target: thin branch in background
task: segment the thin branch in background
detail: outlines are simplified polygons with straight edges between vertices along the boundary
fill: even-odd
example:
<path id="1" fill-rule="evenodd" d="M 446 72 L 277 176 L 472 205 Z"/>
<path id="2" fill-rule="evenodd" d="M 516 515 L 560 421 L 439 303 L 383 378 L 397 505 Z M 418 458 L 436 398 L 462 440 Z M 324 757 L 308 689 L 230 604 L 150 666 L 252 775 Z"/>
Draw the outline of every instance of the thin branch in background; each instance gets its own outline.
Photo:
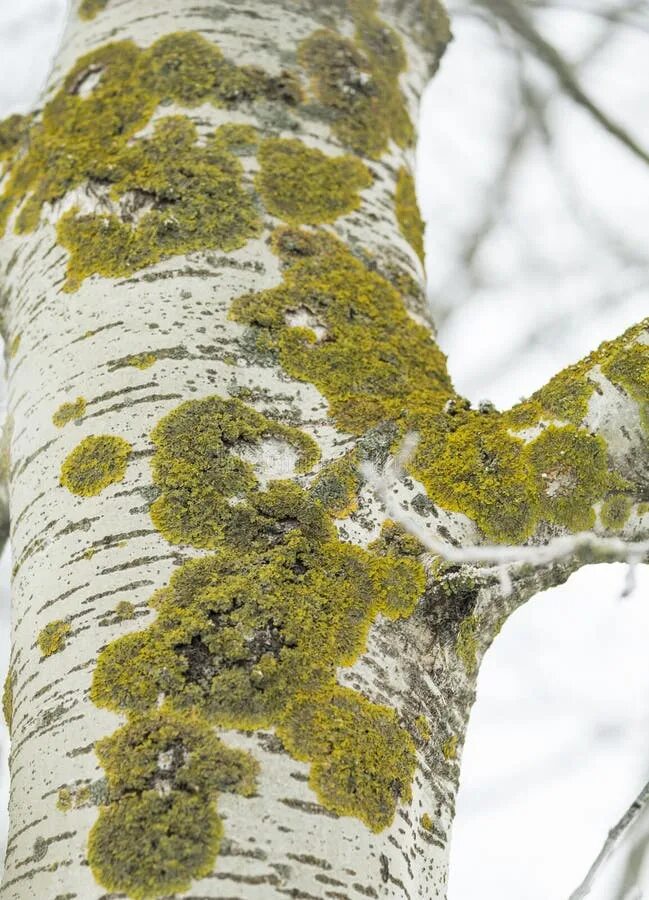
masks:
<path id="1" fill-rule="evenodd" d="M 629 248 L 627 242 L 597 216 L 570 182 L 563 163 L 558 157 L 547 115 L 557 95 L 556 88 L 549 90 L 535 87 L 525 72 L 525 59 L 518 44 L 514 42 L 507 50 L 515 59 L 517 70 L 517 103 L 508 117 L 512 124 L 504 141 L 504 151 L 485 192 L 478 220 L 465 237 L 457 254 L 458 261 L 453 272 L 431 298 L 438 326 L 442 326 L 456 308 L 480 296 L 481 280 L 476 271 L 476 264 L 480 251 L 504 216 L 504 211 L 513 179 L 534 135 L 540 135 L 542 145 L 552 156 L 552 166 L 556 166 L 561 178 L 559 186 L 576 223 L 587 233 L 591 232 L 603 249 L 618 258 L 627 266 L 641 265 L 646 268 L 647 258 L 634 248 Z M 616 35 L 616 30 L 610 26 L 618 23 L 626 14 L 634 11 L 647 0 L 633 0 L 628 4 L 610 12 L 605 20 L 609 23 L 571 66 L 576 74 L 590 64 L 607 48 Z M 477 13 L 481 19 L 486 19 L 486 13 L 482 9 Z"/>
<path id="2" fill-rule="evenodd" d="M 590 892 L 597 878 L 607 861 L 621 844 L 629 830 L 649 805 L 649 782 L 648 782 L 619 821 L 611 830 L 601 850 L 580 886 L 570 896 L 569 900 L 583 900 Z"/>
<path id="3" fill-rule="evenodd" d="M 490 11 L 504 22 L 528 44 L 539 58 L 553 71 L 566 93 L 578 104 L 588 111 L 601 126 L 639 158 L 649 165 L 649 152 L 636 141 L 624 127 L 609 117 L 590 97 L 581 86 L 571 66 L 550 42 L 542 36 L 518 0 L 475 0 L 475 2 Z"/>
<path id="4" fill-rule="evenodd" d="M 625 26 L 637 30 L 649 32 L 649 11 L 645 0 L 638 0 L 621 7 L 612 4 L 609 8 L 595 4 L 590 0 L 585 0 L 581 3 L 576 0 L 528 0 L 529 7 L 540 10 L 564 11 L 575 12 L 593 17 L 612 24 Z"/>

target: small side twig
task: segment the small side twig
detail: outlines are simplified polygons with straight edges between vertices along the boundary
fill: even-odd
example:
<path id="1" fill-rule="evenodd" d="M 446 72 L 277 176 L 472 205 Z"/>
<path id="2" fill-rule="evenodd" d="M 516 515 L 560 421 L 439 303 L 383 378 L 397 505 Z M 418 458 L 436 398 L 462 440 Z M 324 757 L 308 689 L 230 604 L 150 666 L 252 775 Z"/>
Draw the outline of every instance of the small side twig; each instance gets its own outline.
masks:
<path id="1" fill-rule="evenodd" d="M 628 563 L 630 568 L 624 592 L 626 597 L 633 588 L 635 566 L 649 556 L 649 540 L 631 542 L 615 537 L 604 537 L 591 532 L 581 532 L 556 537 L 544 544 L 515 546 L 478 544 L 467 547 L 456 547 L 434 535 L 410 512 L 403 509 L 393 494 L 392 488 L 403 472 L 416 447 L 418 439 L 413 433 L 404 438 L 399 451 L 391 462 L 380 472 L 372 463 L 364 463 L 361 467 L 361 472 L 376 496 L 383 504 L 389 517 L 399 524 L 420 541 L 427 550 L 448 562 L 460 564 L 491 564 L 504 566 L 530 564 L 537 567 L 547 565 L 578 553 L 591 556 L 594 561 L 616 561 Z M 505 569 L 501 569 L 501 584 L 505 595 L 511 591 L 510 573 Z"/>

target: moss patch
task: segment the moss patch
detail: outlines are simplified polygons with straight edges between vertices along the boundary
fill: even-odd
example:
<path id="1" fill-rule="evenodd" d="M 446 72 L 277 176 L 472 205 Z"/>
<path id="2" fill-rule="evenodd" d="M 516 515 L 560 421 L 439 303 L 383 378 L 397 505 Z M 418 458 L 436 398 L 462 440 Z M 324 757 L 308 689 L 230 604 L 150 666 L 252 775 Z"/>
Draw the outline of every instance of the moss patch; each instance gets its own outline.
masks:
<path id="1" fill-rule="evenodd" d="M 12 667 L 10 666 L 5 679 L 2 694 L 2 706 L 4 717 L 9 733 L 11 732 L 14 710 L 15 673 Z"/>
<path id="2" fill-rule="evenodd" d="M 170 542 L 214 549 L 227 539 L 235 540 L 247 533 L 251 537 L 257 529 L 262 531 L 275 516 L 282 517 L 283 509 L 290 507 L 304 527 L 319 528 L 319 523 L 312 510 L 303 503 L 294 486 L 287 484 L 280 488 L 271 486 L 267 492 L 256 492 L 257 480 L 253 464 L 238 455 L 259 449 L 263 441 L 274 440 L 284 443 L 297 454 L 297 471 L 308 471 L 318 459 L 319 451 L 314 441 L 298 429 L 273 421 L 236 399 L 227 400 L 217 397 L 209 397 L 202 400 L 188 401 L 163 418 L 152 433 L 155 452 L 152 463 L 154 482 L 163 492 L 151 507 L 152 519 L 156 527 Z M 251 492 L 251 503 L 243 504 L 237 501 Z"/>
<path id="3" fill-rule="evenodd" d="M 235 157 L 243 139 L 250 140 L 251 130 L 228 126 L 204 147 L 196 144 L 196 130 L 187 118 L 173 117 L 158 124 L 153 137 L 134 140 L 135 133 L 145 126 L 160 103 L 173 102 L 190 107 L 205 102 L 228 107 L 262 98 L 289 104 L 300 101 L 298 82 L 288 73 L 273 77 L 254 67 L 239 67 L 225 60 L 218 47 L 198 34 L 189 32 L 167 35 L 144 50 L 127 41 L 105 45 L 80 59 L 69 73 L 59 93 L 45 106 L 41 118 L 30 127 L 27 153 L 15 157 L 0 203 L 0 230 L 4 230 L 9 215 L 18 208 L 15 229 L 21 234 L 37 227 L 44 204 L 52 204 L 85 183 L 106 196 L 116 210 L 111 215 L 79 216 L 73 208 L 58 223 L 59 240 L 72 252 L 66 290 L 75 290 L 83 278 L 94 273 L 118 277 L 173 254 L 212 247 L 231 251 L 259 232 L 261 224 L 250 194 L 243 189 L 240 166 Z M 22 138 L 26 124 L 15 119 L 6 122 L 0 135 L 0 149 L 10 156 Z"/>
<path id="4" fill-rule="evenodd" d="M 227 748 L 197 713 L 174 711 L 165 707 L 130 717 L 126 725 L 111 736 L 98 742 L 96 751 L 108 781 L 108 799 L 90 833 L 88 859 L 95 876 L 108 890 L 123 892 L 137 900 L 187 890 L 191 880 L 209 874 L 218 851 L 223 829 L 214 803 L 219 793 L 227 792 L 250 796 L 255 790 L 257 764 L 246 752 Z"/>
<path id="5" fill-rule="evenodd" d="M 311 77 L 313 89 L 331 122 L 332 128 L 342 143 L 362 155 L 377 159 L 384 151 L 391 137 L 402 148 L 414 141 L 414 131 L 399 84 L 399 74 L 405 69 L 406 61 L 401 41 L 396 32 L 379 19 L 376 13 L 377 3 L 364 0 L 354 0 L 350 5 L 356 28 L 354 41 L 326 29 L 319 29 L 300 45 L 299 60 Z"/>
<path id="6" fill-rule="evenodd" d="M 633 504 L 629 497 L 622 494 L 616 494 L 604 500 L 600 513 L 600 519 L 605 528 L 612 531 L 619 531 L 624 527 L 630 516 Z"/>
<path id="7" fill-rule="evenodd" d="M 299 140 L 267 139 L 260 145 L 258 157 L 261 168 L 256 180 L 256 185 L 269 212 L 291 224 L 313 224 L 333 221 L 340 216 L 352 211 L 360 205 L 359 191 L 370 186 L 372 182 L 371 173 L 361 161 L 352 156 L 330 157 L 316 149 L 309 148 Z"/>
<path id="8" fill-rule="evenodd" d="M 63 650 L 66 645 L 66 639 L 71 631 L 71 625 L 63 620 L 56 620 L 47 624 L 40 632 L 37 639 L 37 644 L 43 657 L 48 657 Z"/>
<path id="9" fill-rule="evenodd" d="M 119 437 L 107 435 L 86 437 L 66 458 L 61 467 L 61 484 L 74 494 L 87 497 L 97 495 L 109 485 L 123 480 L 132 448 L 128 442 Z"/>
<path id="10" fill-rule="evenodd" d="M 173 542 L 218 548 L 218 553 L 185 562 L 150 600 L 158 615 L 149 628 L 117 638 L 100 653 L 90 692 L 95 704 L 128 714 L 126 730 L 100 743 L 98 751 L 115 795 L 93 831 L 90 861 L 96 876 L 107 887 L 145 897 L 153 890 L 177 890 L 212 867 L 220 839 L 220 822 L 210 806 L 213 795 L 233 783 L 232 762 L 210 759 L 189 777 L 179 770 L 170 795 L 190 789 L 201 799 L 201 838 L 190 829 L 187 840 L 203 849 L 197 854 L 188 850 L 177 880 L 168 880 L 163 856 L 146 849 L 147 863 L 141 868 L 131 856 L 132 842 L 120 838 L 150 822 L 160 835 L 177 834 L 169 811 L 150 795 L 152 779 L 161 779 L 159 754 L 148 749 L 149 719 L 179 719 L 175 734 L 192 735 L 186 720 L 191 719 L 211 749 L 203 755 L 230 753 L 212 736 L 212 726 L 250 730 L 274 727 L 292 756 L 311 763 L 310 783 L 323 806 L 341 815 L 354 815 L 376 831 L 391 823 L 398 801 L 408 802 L 415 765 L 414 745 L 393 711 L 335 683 L 338 667 L 352 664 L 365 649 L 369 628 L 379 612 L 392 619 L 411 615 L 425 585 L 424 570 L 416 558 L 386 552 L 376 553 L 342 542 L 317 495 L 290 481 L 271 480 L 263 490 L 252 464 L 241 456 L 267 439 L 283 440 L 295 449 L 298 469 L 309 469 L 318 458 L 314 442 L 300 431 L 267 418 L 239 401 L 212 397 L 184 403 L 163 418 L 153 432 L 155 452 L 152 462 L 154 480 L 164 493 L 152 505 L 153 523 Z M 121 865 L 107 852 L 116 829 Z M 183 844 L 172 848 L 184 860 Z"/>
<path id="11" fill-rule="evenodd" d="M 414 179 L 408 170 L 403 167 L 399 170 L 396 187 L 395 208 L 398 224 L 403 235 L 413 248 L 422 262 L 424 262 L 424 225 L 420 213 L 416 195 Z"/>
<path id="12" fill-rule="evenodd" d="M 109 0 L 83 0 L 79 9 L 79 17 L 85 20 L 91 20 L 106 8 Z"/>
<path id="13" fill-rule="evenodd" d="M 126 275 L 171 255 L 215 247 L 229 252 L 242 246 L 261 231 L 261 222 L 252 200 L 241 184 L 241 166 L 235 157 L 218 149 L 214 143 L 201 147 L 196 145 L 197 135 L 194 125 L 183 117 L 170 117 L 157 122 L 153 138 L 142 140 L 123 151 L 116 166 L 122 166 L 121 177 L 116 178 L 112 190 L 114 198 L 132 196 L 136 205 L 151 203 L 153 208 L 137 216 L 137 225 L 115 215 L 80 216 L 74 208 L 60 219 L 57 230 L 60 243 L 71 252 L 67 275 L 67 290 L 75 290 L 84 278 L 94 273 L 106 276 Z"/>
<path id="14" fill-rule="evenodd" d="M 63 427 L 71 421 L 77 421 L 81 419 L 85 413 L 86 409 L 86 402 L 84 397 L 78 397 L 75 401 L 63 403 L 55 412 L 52 417 L 52 421 L 55 426 L 59 428 Z"/>
<path id="15" fill-rule="evenodd" d="M 478 644 L 477 640 L 478 626 L 478 620 L 475 615 L 471 615 L 464 618 L 460 624 L 455 648 L 457 655 L 461 661 L 468 675 L 472 675 L 477 669 L 477 658 Z"/>

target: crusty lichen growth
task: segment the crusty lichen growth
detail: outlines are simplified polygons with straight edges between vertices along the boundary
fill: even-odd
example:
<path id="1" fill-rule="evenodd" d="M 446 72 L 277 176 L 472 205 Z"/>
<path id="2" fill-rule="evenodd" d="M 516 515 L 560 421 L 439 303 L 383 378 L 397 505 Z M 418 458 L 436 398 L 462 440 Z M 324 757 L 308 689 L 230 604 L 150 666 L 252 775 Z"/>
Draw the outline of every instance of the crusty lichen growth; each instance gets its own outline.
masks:
<path id="1" fill-rule="evenodd" d="M 152 464 L 154 482 L 161 490 L 161 495 L 152 505 L 151 514 L 154 524 L 170 542 L 214 549 L 226 540 L 235 539 L 245 529 L 261 528 L 281 511 L 282 505 L 290 501 L 271 486 L 267 492 L 259 493 L 253 464 L 236 455 L 260 446 L 264 441 L 273 440 L 283 442 L 297 454 L 297 472 L 308 472 L 319 459 L 319 450 L 313 439 L 300 430 L 269 419 L 237 399 L 227 400 L 214 396 L 199 400 L 185 402 L 162 419 L 151 434 L 155 448 Z M 242 505 L 236 501 L 248 493 L 252 504 Z M 312 515 L 306 507 L 300 515 L 298 502 L 295 512 L 300 518 Z"/>
<path id="2" fill-rule="evenodd" d="M 27 152 L 15 156 L 0 202 L 0 231 L 4 230 L 10 214 L 16 211 L 15 230 L 22 234 L 36 228 L 43 207 L 61 200 L 71 191 L 87 183 L 100 192 L 113 211 L 100 215 L 79 216 L 73 207 L 58 221 L 58 238 L 72 253 L 65 290 L 75 290 L 87 275 L 122 276 L 173 254 L 212 247 L 232 251 L 260 232 L 261 222 L 250 192 L 243 186 L 241 166 L 236 157 L 242 142 L 251 140 L 251 130 L 228 126 L 204 146 L 197 144 L 197 132 L 188 118 L 175 116 L 158 123 L 153 137 L 134 139 L 161 103 L 171 102 L 189 107 L 206 102 L 227 107 L 261 98 L 294 105 L 301 98 L 297 80 L 287 72 L 273 77 L 254 67 L 239 67 L 225 60 L 218 47 L 198 34 L 190 32 L 166 35 L 145 50 L 128 41 L 107 44 L 80 59 L 69 73 L 60 91 L 46 105 L 39 120 L 30 127 Z M 9 156 L 19 142 L 21 125 L 14 121 L 0 133 L 1 146 Z"/>
<path id="3" fill-rule="evenodd" d="M 329 157 L 320 150 L 309 148 L 302 141 L 270 138 L 264 141 L 258 151 L 260 170 L 256 180 L 256 186 L 269 212 L 290 224 L 312 224 L 332 222 L 340 216 L 357 209 L 360 204 L 359 191 L 372 185 L 372 177 L 368 168 L 358 159 L 352 156 Z"/>
<path id="4" fill-rule="evenodd" d="M 11 360 L 15 358 L 18 352 L 21 343 L 22 335 L 19 333 L 17 333 L 10 342 L 8 348 L 7 354 L 9 359 Z"/>
<path id="5" fill-rule="evenodd" d="M 329 400 L 331 412 L 342 428 L 359 434 L 385 420 L 404 421 L 404 427 L 411 427 L 420 415 L 429 418 L 452 393 L 444 357 L 426 328 L 414 322 L 405 309 L 401 297 L 392 285 L 375 272 L 368 269 L 339 241 L 323 232 L 294 232 L 284 229 L 275 236 L 274 245 L 287 264 L 283 283 L 276 288 L 244 296 L 234 301 L 231 315 L 237 320 L 259 328 L 259 339 L 277 352 L 281 365 L 290 375 L 314 384 Z M 287 323 L 289 313 L 304 308 L 326 331 L 326 340 L 318 341 L 312 329 Z"/>
<path id="6" fill-rule="evenodd" d="M 12 726 L 14 710 L 14 698 L 15 680 L 16 678 L 14 669 L 10 665 L 4 683 L 2 697 L 2 707 L 5 721 L 10 734 Z"/>
<path id="7" fill-rule="evenodd" d="M 312 496 L 321 502 L 327 511 L 336 518 L 344 518 L 351 514 L 357 507 L 357 499 L 362 481 L 360 473 L 358 455 L 355 450 L 350 452 L 324 466 L 320 471 L 311 488 Z"/>
<path id="8" fill-rule="evenodd" d="M 207 398 L 185 402 L 164 417 L 154 429 L 153 478 L 163 492 L 150 509 L 154 523 L 171 542 L 219 550 L 216 554 L 186 561 L 150 600 L 158 615 L 149 628 L 117 638 L 100 653 L 90 692 L 95 704 L 128 714 L 126 729 L 101 743 L 98 751 L 112 787 L 112 799 L 92 832 L 90 861 L 94 874 L 104 886 L 137 897 L 178 890 L 211 868 L 218 848 L 222 826 L 210 803 L 214 792 L 233 782 L 223 761 L 205 765 L 215 783 L 193 782 L 191 815 L 202 822 L 191 826 L 184 844 L 180 837 L 190 811 L 185 778 L 164 803 L 151 786 L 168 777 L 148 748 L 147 728 L 171 728 L 176 742 L 186 749 L 189 720 L 217 754 L 230 753 L 211 734 L 214 726 L 247 730 L 274 728 L 293 757 L 311 763 L 310 783 L 323 806 L 339 814 L 356 816 L 376 831 L 391 823 L 398 802 L 409 802 L 416 760 L 413 740 L 390 709 L 336 683 L 337 668 L 352 664 L 365 649 L 369 628 L 378 614 L 394 619 L 411 615 L 425 585 L 424 569 L 415 556 L 400 554 L 395 546 L 374 552 L 341 541 L 318 495 L 291 481 L 271 480 L 263 488 L 252 463 L 243 458 L 270 439 L 283 441 L 295 450 L 297 470 L 308 471 L 318 459 L 317 445 L 304 432 L 266 417 L 238 399 Z M 168 835 L 181 861 L 172 880 L 160 852 L 145 844 L 146 864 L 139 864 L 134 854 L 134 834 L 152 823 L 159 834 Z"/>
<path id="9" fill-rule="evenodd" d="M 478 660 L 477 662 L 478 642 L 477 638 L 478 630 L 478 618 L 474 615 L 468 615 L 460 624 L 456 641 L 455 650 L 464 667 L 467 674 L 472 675 L 477 670 Z"/>
<path id="10" fill-rule="evenodd" d="M 107 7 L 108 0 L 82 0 L 79 10 L 79 17 L 86 20 L 91 20 Z"/>
<path id="11" fill-rule="evenodd" d="M 30 117 L 18 114 L 13 114 L 0 122 L 0 163 L 12 155 L 16 149 L 24 139 L 27 134 L 30 122 Z M 0 174 L 3 172 L 0 167 Z"/>
<path id="12" fill-rule="evenodd" d="M 447 761 L 455 760 L 457 757 L 458 735 L 452 735 L 446 740 L 442 746 L 442 754 Z"/>
<path id="13" fill-rule="evenodd" d="M 391 137 L 402 148 L 413 142 L 414 131 L 399 84 L 399 75 L 405 68 L 406 61 L 400 37 L 376 16 L 376 2 L 365 0 L 352 0 L 351 9 L 356 27 L 355 41 L 330 30 L 320 29 L 300 44 L 299 60 L 310 76 L 313 89 L 335 133 L 343 144 L 364 156 L 377 159 L 385 150 Z"/>
<path id="14" fill-rule="evenodd" d="M 566 368 L 551 379 L 545 386 L 510 411 L 510 418 L 520 427 L 535 423 L 541 418 L 559 419 L 577 425 L 581 424 L 588 411 L 589 402 L 597 386 L 596 380 L 590 376 L 598 370 L 615 385 L 620 387 L 638 402 L 644 414 L 645 428 L 649 427 L 645 409 L 649 401 L 649 345 L 639 342 L 639 336 L 649 328 L 649 320 L 643 320 L 615 340 L 602 343 L 600 347 L 577 363 Z"/>
<path id="15" fill-rule="evenodd" d="M 115 609 L 115 616 L 119 621 L 123 621 L 133 619 L 135 616 L 136 609 L 133 603 L 124 600 L 118 603 Z"/>
<path id="16" fill-rule="evenodd" d="M 226 747 L 200 713 L 190 710 L 175 710 L 165 706 L 130 715 L 127 724 L 111 736 L 97 742 L 96 751 L 108 780 L 108 799 L 90 833 L 88 859 L 96 879 L 109 890 L 126 893 L 137 900 L 185 891 L 193 878 L 209 875 L 220 846 L 223 828 L 214 803 L 219 793 L 228 792 L 250 797 L 255 790 L 258 765 L 248 753 Z"/>
<path id="17" fill-rule="evenodd" d="M 604 527 L 612 531 L 620 531 L 628 521 L 632 510 L 633 504 L 631 498 L 622 494 L 615 494 L 605 500 L 600 511 L 600 519 Z"/>
<path id="18" fill-rule="evenodd" d="M 424 261 L 424 225 L 420 213 L 416 195 L 414 178 L 406 168 L 402 167 L 399 171 L 397 179 L 395 198 L 395 208 L 398 224 L 403 235 L 413 248 L 422 262 Z"/>
<path id="19" fill-rule="evenodd" d="M 133 354 L 125 358 L 122 365 L 144 370 L 153 366 L 159 357 L 153 352 L 141 352 L 143 353 Z"/>
<path id="20" fill-rule="evenodd" d="M 422 828 L 427 831 L 432 831 L 434 826 L 433 819 L 429 813 L 425 813 L 421 816 L 420 823 Z"/>
<path id="21" fill-rule="evenodd" d="M 68 455 L 62 465 L 60 478 L 61 484 L 74 494 L 86 497 L 97 495 L 109 485 L 122 481 L 125 476 L 128 460 L 132 451 L 130 443 L 120 437 L 108 435 L 94 435 L 86 438 Z"/>
<path id="22" fill-rule="evenodd" d="M 72 421 L 79 421 L 85 413 L 86 409 L 86 401 L 84 397 L 79 397 L 74 401 L 62 403 L 52 416 L 52 422 L 56 427 L 61 428 Z"/>
<path id="23" fill-rule="evenodd" d="M 63 787 L 59 789 L 56 804 L 57 809 L 61 812 L 66 813 L 73 809 L 78 809 L 95 804 L 97 803 L 93 786 L 85 784 L 73 788 Z"/>
<path id="24" fill-rule="evenodd" d="M 75 208 L 63 215 L 58 224 L 58 239 L 71 253 L 67 273 L 67 290 L 75 290 L 84 278 L 94 273 L 108 277 L 123 276 L 150 265 L 165 257 L 212 247 L 230 251 L 242 246 L 261 232 L 261 222 L 250 194 L 244 190 L 241 181 L 242 167 L 237 159 L 214 144 L 198 147 L 196 128 L 187 118 L 175 116 L 157 121 L 153 136 L 124 149 L 114 163 L 112 195 L 115 199 L 131 195 L 142 205 L 152 203 L 152 208 L 138 215 L 136 225 L 116 215 L 79 215 Z M 121 166 L 121 177 L 115 177 Z"/>
<path id="25" fill-rule="evenodd" d="M 48 657 L 63 650 L 66 645 L 66 639 L 71 631 L 71 625 L 67 622 L 63 620 L 56 620 L 47 624 L 40 632 L 37 639 L 37 644 L 43 657 Z"/>
<path id="26" fill-rule="evenodd" d="M 231 308 L 232 318 L 255 327 L 258 346 L 276 353 L 283 368 L 292 376 L 314 384 L 328 400 L 331 414 L 341 428 L 358 435 L 387 421 L 394 423 L 397 440 L 409 431 L 421 435 L 410 469 L 426 488 L 430 499 L 447 509 L 470 516 L 490 540 L 515 543 L 527 539 L 543 521 L 574 531 L 592 527 L 595 520 L 594 504 L 623 484 L 610 468 L 604 439 L 569 421 L 551 422 L 575 400 L 588 390 L 586 370 L 579 368 L 576 387 L 569 389 L 570 377 L 564 373 L 560 395 L 556 383 L 510 412 L 476 411 L 455 395 L 446 371 L 445 359 L 427 329 L 411 320 L 395 287 L 352 255 L 346 247 L 325 232 L 282 228 L 274 234 L 272 245 L 285 264 L 283 282 L 277 287 L 236 299 Z M 599 358 L 608 360 L 607 368 L 620 381 L 624 376 L 640 402 L 644 385 L 639 365 L 629 366 L 628 359 L 640 352 L 604 350 Z M 301 310 L 326 333 L 326 340 L 319 340 L 314 328 L 292 322 L 295 310 Z M 518 435 L 529 424 L 541 424 L 540 433 L 531 440 Z M 344 513 L 352 485 L 344 486 L 338 479 L 343 499 L 338 509 Z M 637 374 L 622 376 L 620 358 Z"/>

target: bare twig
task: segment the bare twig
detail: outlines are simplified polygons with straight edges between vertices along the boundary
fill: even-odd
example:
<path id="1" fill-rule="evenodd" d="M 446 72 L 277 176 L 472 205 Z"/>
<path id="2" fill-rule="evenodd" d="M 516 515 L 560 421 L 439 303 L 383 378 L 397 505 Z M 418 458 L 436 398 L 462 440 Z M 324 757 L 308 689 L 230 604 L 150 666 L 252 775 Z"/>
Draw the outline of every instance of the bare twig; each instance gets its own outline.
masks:
<path id="1" fill-rule="evenodd" d="M 585 91 L 581 86 L 571 66 L 550 42 L 546 40 L 536 28 L 532 20 L 518 0 L 474 0 L 478 5 L 490 11 L 504 22 L 528 44 L 539 58 L 553 71 L 566 93 L 577 103 L 589 112 L 594 119 L 607 131 L 643 161 L 649 164 L 649 152 L 636 141 L 624 127 L 609 117 Z"/>
<path id="2" fill-rule="evenodd" d="M 649 782 L 648 782 L 616 825 L 611 829 L 603 846 L 580 886 L 570 896 L 569 900 L 583 900 L 590 892 L 598 875 L 606 862 L 619 846 L 629 830 L 649 804 Z"/>

